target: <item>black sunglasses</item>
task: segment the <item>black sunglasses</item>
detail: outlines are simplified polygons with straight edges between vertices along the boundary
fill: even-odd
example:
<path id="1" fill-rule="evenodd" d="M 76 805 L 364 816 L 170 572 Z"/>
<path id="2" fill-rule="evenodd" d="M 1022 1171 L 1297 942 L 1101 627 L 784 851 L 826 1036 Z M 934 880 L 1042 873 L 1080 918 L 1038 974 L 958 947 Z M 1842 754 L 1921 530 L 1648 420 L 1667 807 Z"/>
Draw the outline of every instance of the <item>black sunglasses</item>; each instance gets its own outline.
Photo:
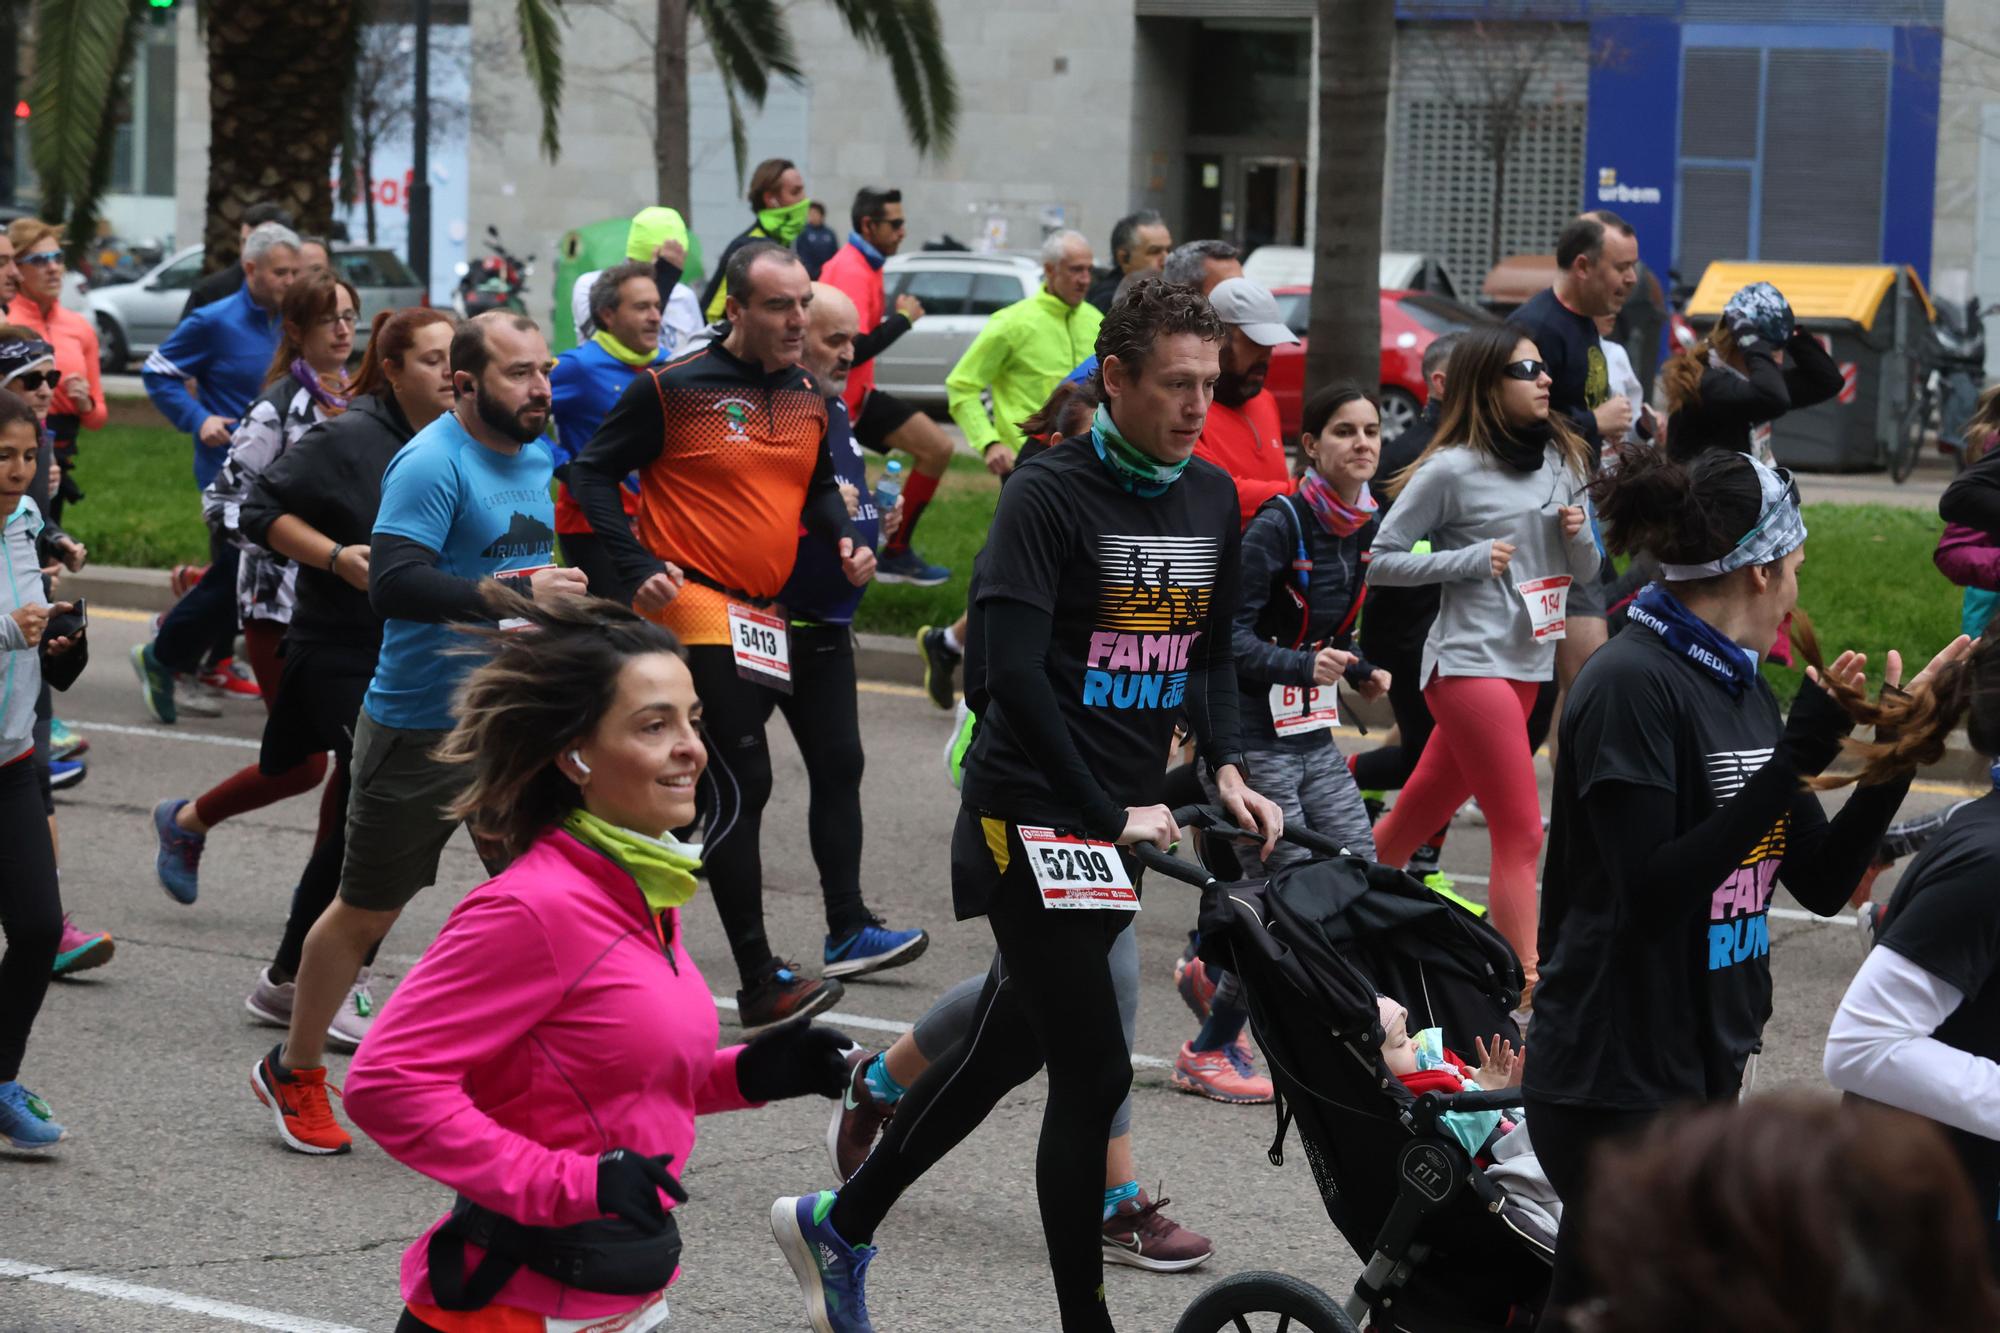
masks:
<path id="1" fill-rule="evenodd" d="M 39 385 L 53 390 L 61 384 L 61 374 L 57 371 L 52 370 L 43 372 L 28 372 L 8 379 L 7 384 L 18 385 L 25 389 L 32 390 Z"/>
<path id="2" fill-rule="evenodd" d="M 1501 373 L 1509 378 L 1532 383 L 1545 373 L 1546 367 L 1543 361 L 1532 359 L 1524 359 L 1503 365 Z"/>

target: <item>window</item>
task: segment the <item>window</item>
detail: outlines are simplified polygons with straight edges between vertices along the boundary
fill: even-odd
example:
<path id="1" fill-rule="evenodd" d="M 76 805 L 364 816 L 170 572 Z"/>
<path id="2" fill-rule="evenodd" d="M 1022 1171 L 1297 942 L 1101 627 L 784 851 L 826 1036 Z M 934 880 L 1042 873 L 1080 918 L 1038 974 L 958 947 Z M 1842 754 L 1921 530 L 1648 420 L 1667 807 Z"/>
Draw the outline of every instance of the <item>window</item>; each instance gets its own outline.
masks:
<path id="1" fill-rule="evenodd" d="M 978 316 L 990 316 L 1005 306 L 1015 303 L 1025 298 L 1030 293 L 1019 277 L 1010 274 L 979 274 L 974 281 L 966 314 Z"/>
<path id="2" fill-rule="evenodd" d="M 1401 312 L 1436 336 L 1478 325 L 1497 322 L 1490 313 L 1450 299 L 1428 294 L 1416 294 L 1403 297 L 1396 303 Z"/>
<path id="3" fill-rule="evenodd" d="M 972 295 L 974 276 L 971 272 L 953 270 L 918 270 L 908 274 L 896 295 L 913 295 L 930 315 L 954 315 L 965 314 Z"/>
<path id="4" fill-rule="evenodd" d="M 1306 292 L 1276 293 L 1282 321 L 1296 336 L 1303 337 L 1308 335 L 1310 320 L 1310 294 Z"/>
<path id="5" fill-rule="evenodd" d="M 154 279 L 151 285 L 155 290 L 172 291 L 183 291 L 192 289 L 201 277 L 204 253 L 198 249 L 163 268 Z"/>
<path id="6" fill-rule="evenodd" d="M 421 285 L 413 274 L 395 254 L 384 250 L 347 250 L 334 253 L 333 262 L 344 277 L 358 288 L 390 288 L 417 287 Z"/>

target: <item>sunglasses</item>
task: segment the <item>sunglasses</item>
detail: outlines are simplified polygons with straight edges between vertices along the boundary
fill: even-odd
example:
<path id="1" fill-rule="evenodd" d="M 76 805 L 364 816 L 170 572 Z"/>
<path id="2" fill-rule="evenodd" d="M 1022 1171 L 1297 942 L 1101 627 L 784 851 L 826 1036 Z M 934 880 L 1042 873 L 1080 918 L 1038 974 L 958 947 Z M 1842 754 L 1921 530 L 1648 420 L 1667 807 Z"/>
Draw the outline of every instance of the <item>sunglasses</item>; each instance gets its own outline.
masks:
<path id="1" fill-rule="evenodd" d="M 23 266 L 38 267 L 54 265 L 59 267 L 65 262 L 61 251 L 47 251 L 18 256 L 17 263 Z"/>
<path id="2" fill-rule="evenodd" d="M 1533 382 L 1542 376 L 1546 370 L 1545 362 L 1533 359 L 1525 359 L 1503 365 L 1501 373 L 1507 377 L 1518 381 Z"/>
<path id="3" fill-rule="evenodd" d="M 28 372 L 11 378 L 5 383 L 18 386 L 26 390 L 32 390 L 38 387 L 45 387 L 52 390 L 58 387 L 61 382 L 61 374 L 57 371 L 52 370 L 41 372 Z"/>

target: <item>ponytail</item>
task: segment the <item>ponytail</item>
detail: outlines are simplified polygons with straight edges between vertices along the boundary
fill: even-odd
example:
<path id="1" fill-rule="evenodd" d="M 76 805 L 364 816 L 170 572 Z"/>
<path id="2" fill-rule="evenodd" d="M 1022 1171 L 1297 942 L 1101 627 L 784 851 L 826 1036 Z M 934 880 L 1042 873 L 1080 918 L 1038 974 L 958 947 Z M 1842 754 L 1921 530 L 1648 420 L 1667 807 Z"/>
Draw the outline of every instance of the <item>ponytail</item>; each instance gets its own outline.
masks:
<path id="1" fill-rule="evenodd" d="M 1808 784 L 1816 790 L 1831 790 L 1852 784 L 1867 786 L 1898 780 L 1943 758 L 1950 733 L 1965 719 L 1971 747 L 1989 758 L 2000 757 L 2000 630 L 1992 625 L 1966 652 L 1907 690 L 1886 685 L 1875 700 L 1869 700 L 1864 687 L 1831 677 L 1820 663 L 1818 648 L 1809 633 L 1802 639 L 1796 618 L 1791 636 L 1806 661 L 1818 669 L 1821 683 L 1858 724 L 1873 726 L 1891 738 L 1880 741 L 1845 740 L 1842 748 L 1862 762 L 1857 772 L 1816 776 Z"/>
<path id="2" fill-rule="evenodd" d="M 1661 371 L 1669 413 L 1679 412 L 1685 407 L 1700 403 L 1700 378 L 1710 367 L 1710 353 L 1714 352 L 1727 362 L 1736 350 L 1736 340 L 1724 321 L 1719 319 L 1705 337 L 1690 347 L 1679 350 L 1669 359 Z"/>

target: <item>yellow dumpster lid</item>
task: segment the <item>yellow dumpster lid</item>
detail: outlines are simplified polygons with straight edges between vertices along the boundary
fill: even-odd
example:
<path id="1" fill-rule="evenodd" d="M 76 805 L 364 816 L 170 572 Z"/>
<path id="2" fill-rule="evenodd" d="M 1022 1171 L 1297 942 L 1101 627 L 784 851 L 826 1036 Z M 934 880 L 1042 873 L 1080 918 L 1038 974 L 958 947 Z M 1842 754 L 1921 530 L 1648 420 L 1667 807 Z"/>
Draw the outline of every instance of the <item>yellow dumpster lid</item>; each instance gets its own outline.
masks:
<path id="1" fill-rule="evenodd" d="M 1744 286 L 1760 281 L 1772 283 L 1785 297 L 1796 316 L 1802 319 L 1827 318 L 1850 320 L 1864 327 L 1872 326 L 1883 299 L 1893 287 L 1899 270 L 1892 265 L 1822 265 L 1747 261 L 1711 262 L 1689 302 L 1686 312 L 1691 319 L 1718 318 L 1729 298 Z"/>

